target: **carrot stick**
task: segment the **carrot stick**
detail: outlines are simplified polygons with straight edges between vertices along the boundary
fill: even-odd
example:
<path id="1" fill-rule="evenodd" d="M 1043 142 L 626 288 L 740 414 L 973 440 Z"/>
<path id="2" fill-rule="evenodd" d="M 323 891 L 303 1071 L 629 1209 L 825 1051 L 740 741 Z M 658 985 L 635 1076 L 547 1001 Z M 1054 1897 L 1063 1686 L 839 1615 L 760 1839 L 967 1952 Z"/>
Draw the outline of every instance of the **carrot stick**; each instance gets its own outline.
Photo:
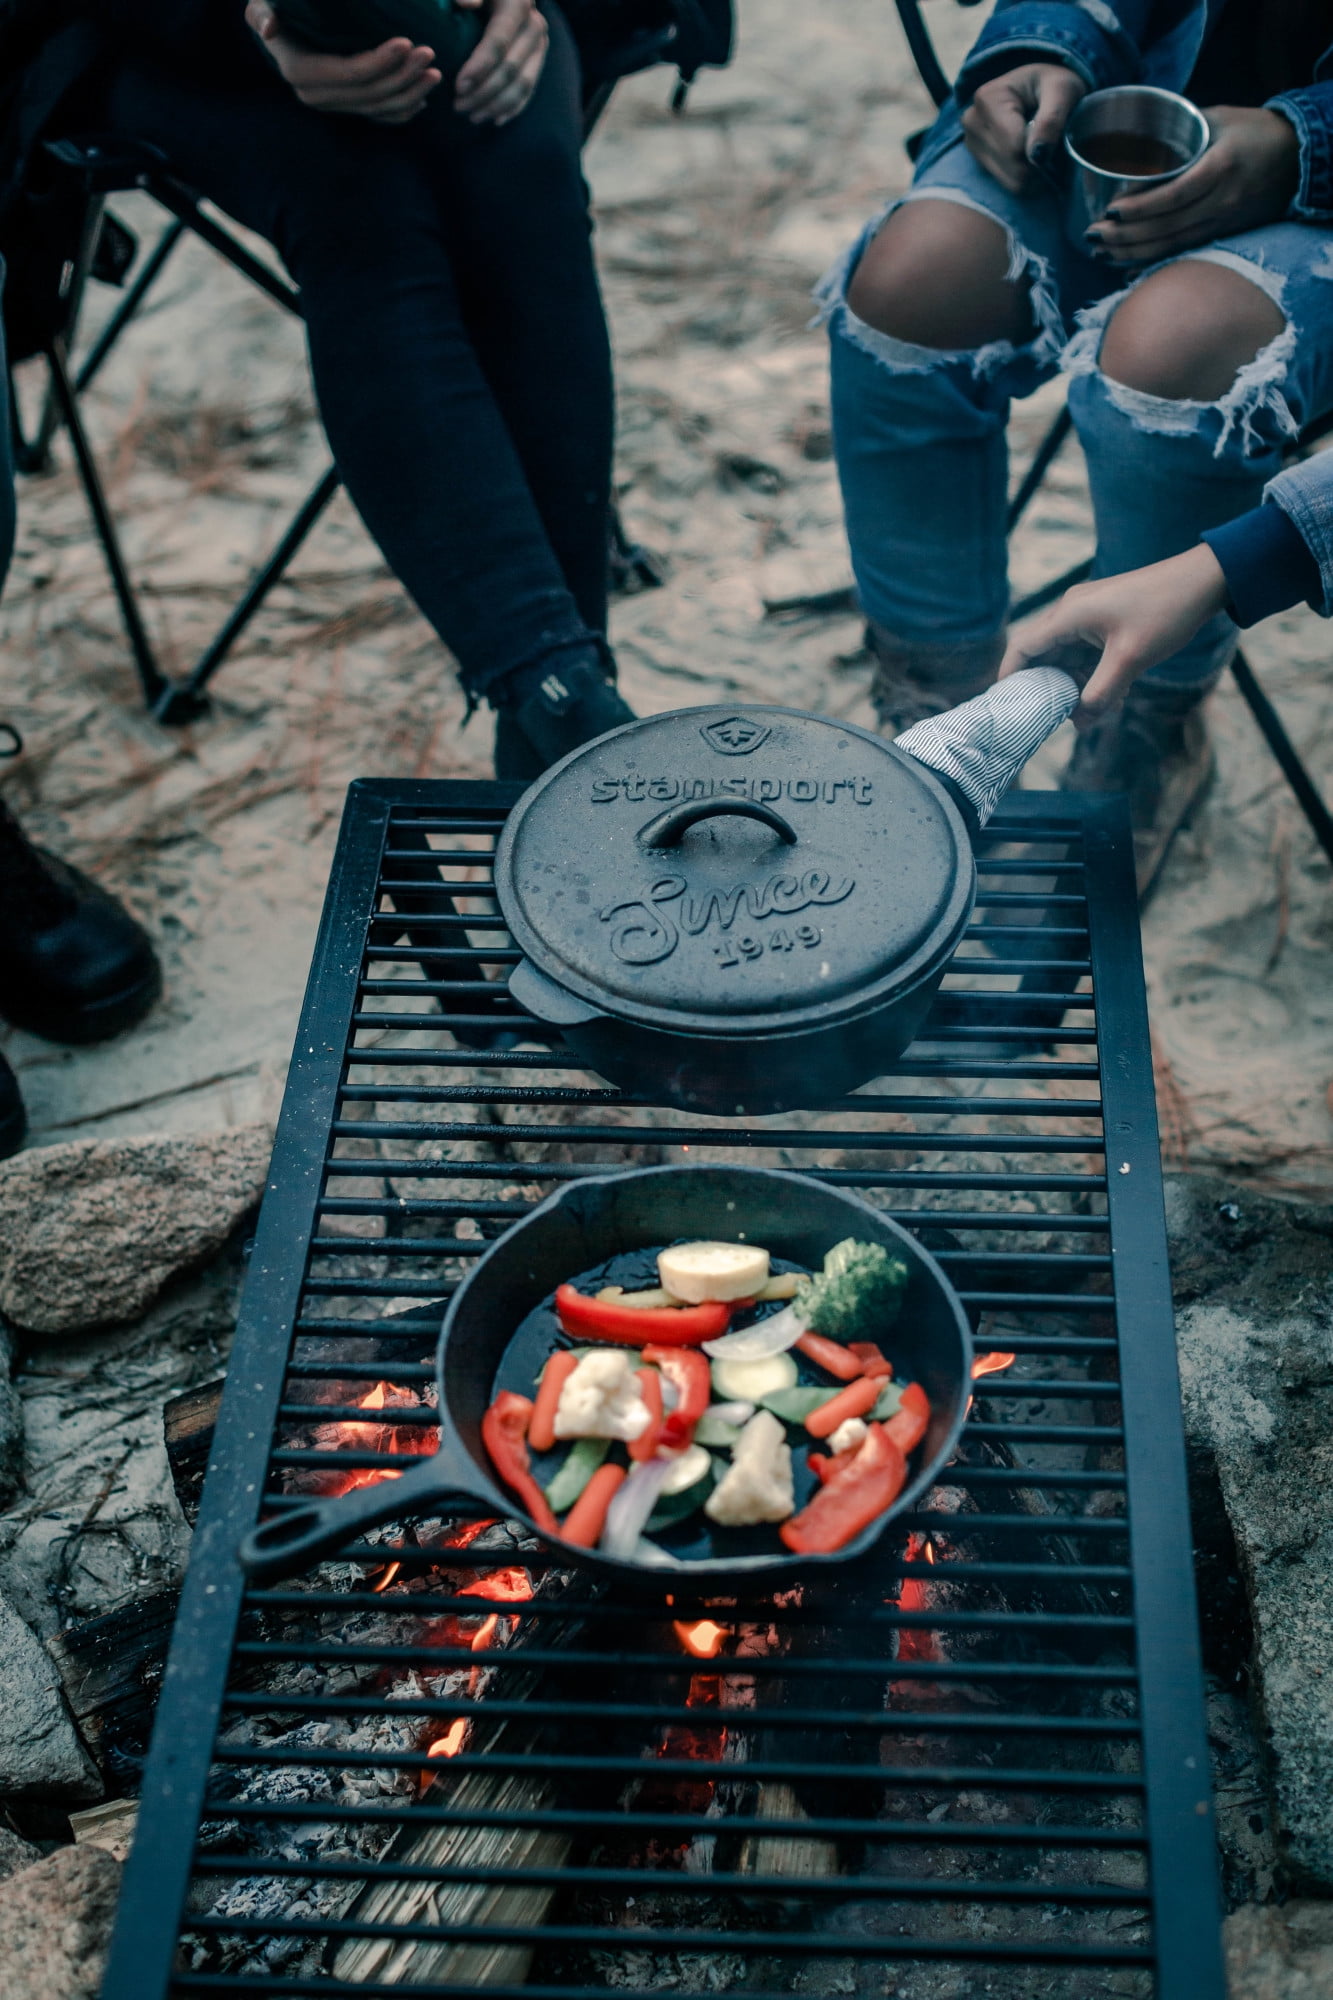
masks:
<path id="1" fill-rule="evenodd" d="M 593 1474 L 583 1492 L 570 1510 L 560 1531 L 561 1538 L 571 1544 L 583 1547 L 593 1547 L 600 1537 L 612 1499 L 627 1475 L 625 1467 L 614 1463 L 605 1463 Z"/>
<path id="2" fill-rule="evenodd" d="M 577 1356 L 569 1350 L 557 1350 L 548 1359 L 538 1387 L 528 1434 L 528 1442 L 531 1449 L 544 1452 L 553 1448 L 556 1441 L 554 1426 L 559 1399 L 564 1386 L 577 1365 Z"/>
<path id="3" fill-rule="evenodd" d="M 823 1439 L 829 1436 L 848 1418 L 865 1416 L 878 1400 L 883 1388 L 883 1382 L 878 1378 L 860 1377 L 831 1400 L 812 1412 L 805 1420 L 805 1427 L 812 1436 Z"/>
<path id="4" fill-rule="evenodd" d="M 842 1381 L 852 1381 L 863 1373 L 861 1362 L 851 1350 L 812 1331 L 806 1331 L 795 1343 L 797 1350 L 813 1362 Z"/>

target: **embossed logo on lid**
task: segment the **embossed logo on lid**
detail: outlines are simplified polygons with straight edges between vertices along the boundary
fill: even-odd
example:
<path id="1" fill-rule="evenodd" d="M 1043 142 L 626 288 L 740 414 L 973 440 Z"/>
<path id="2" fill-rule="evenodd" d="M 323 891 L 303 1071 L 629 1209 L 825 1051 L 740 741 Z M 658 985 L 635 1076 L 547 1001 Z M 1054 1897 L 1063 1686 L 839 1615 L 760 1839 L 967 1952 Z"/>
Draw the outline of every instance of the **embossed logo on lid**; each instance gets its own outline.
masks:
<path id="1" fill-rule="evenodd" d="M 771 733 L 768 727 L 747 716 L 733 715 L 715 721 L 701 728 L 700 733 L 713 749 L 721 754 L 734 756 L 748 754 L 762 745 Z"/>

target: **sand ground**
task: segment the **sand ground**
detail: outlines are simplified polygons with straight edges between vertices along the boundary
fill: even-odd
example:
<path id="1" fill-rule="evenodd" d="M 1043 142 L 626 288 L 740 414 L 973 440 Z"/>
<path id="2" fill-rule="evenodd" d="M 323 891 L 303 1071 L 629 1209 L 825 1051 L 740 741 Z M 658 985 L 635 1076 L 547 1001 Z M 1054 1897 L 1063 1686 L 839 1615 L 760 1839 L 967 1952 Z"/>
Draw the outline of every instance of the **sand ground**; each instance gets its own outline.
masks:
<path id="1" fill-rule="evenodd" d="M 340 499 L 217 681 L 212 715 L 187 731 L 165 731 L 143 715 L 110 590 L 63 443 L 52 475 L 21 482 L 19 552 L 0 613 L 0 711 L 24 731 L 27 753 L 4 771 L 4 792 L 34 831 L 124 894 L 160 939 L 167 971 L 166 999 L 144 1028 L 104 1048 L 72 1053 L 13 1032 L 1 1045 L 20 1072 L 36 1145 L 75 1136 L 208 1128 L 276 1110 L 345 786 L 356 775 L 488 775 L 490 724 L 480 715 L 467 728 L 449 657 L 384 567 L 345 500 Z M 876 203 L 907 180 L 903 141 L 929 110 L 887 0 L 840 0 L 836 10 L 743 0 L 740 51 L 731 71 L 701 77 L 683 120 L 670 115 L 665 72 L 623 85 L 588 153 L 620 380 L 619 489 L 630 530 L 667 562 L 667 588 L 619 603 L 612 624 L 627 695 L 642 713 L 728 697 L 788 702 L 870 723 L 853 616 L 781 618 L 765 610 L 773 600 L 850 581 L 829 448 L 823 336 L 810 328 L 809 287 Z M 1168 1157 L 1296 1190 L 1333 1185 L 1331 874 L 1231 687 L 1214 698 L 1220 777 L 1192 830 L 1180 840 L 1144 925 Z M 149 306 L 88 398 L 88 411 L 156 636 L 173 671 L 186 668 L 325 460 L 297 327 L 196 243 L 177 251 Z M 1250 654 L 1326 792 L 1333 794 L 1333 633 L 1304 611 L 1260 627 Z M 1020 590 L 1056 574 L 1090 548 L 1088 501 L 1077 446 L 1069 445 L 1017 537 L 1013 571 Z M 1059 402 L 1052 388 L 1017 413 L 1017 465 Z M 978 12 L 931 8 L 950 59 L 976 31 Z M 150 202 L 132 199 L 115 206 L 146 237 L 162 225 Z M 1027 780 L 1054 783 L 1067 747 L 1056 739 Z M 115 298 L 89 295 L 89 328 Z"/>

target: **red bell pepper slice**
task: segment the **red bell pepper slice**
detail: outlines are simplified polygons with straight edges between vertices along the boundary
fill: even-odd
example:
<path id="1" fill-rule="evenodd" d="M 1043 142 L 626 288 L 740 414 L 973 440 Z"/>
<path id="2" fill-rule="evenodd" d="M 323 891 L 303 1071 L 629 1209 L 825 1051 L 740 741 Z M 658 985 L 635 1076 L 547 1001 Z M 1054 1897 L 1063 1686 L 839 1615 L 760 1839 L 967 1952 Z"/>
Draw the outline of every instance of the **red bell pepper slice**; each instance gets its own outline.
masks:
<path id="1" fill-rule="evenodd" d="M 627 1449 L 631 1459 L 639 1463 L 652 1457 L 662 1439 L 664 1413 L 660 1373 L 653 1367 L 645 1367 L 636 1371 L 640 1397 L 647 1405 L 650 1416 L 649 1424 L 639 1437 L 628 1444 Z"/>
<path id="2" fill-rule="evenodd" d="M 560 1531 L 562 1540 L 577 1546 L 592 1548 L 600 1538 L 612 1499 L 627 1475 L 626 1468 L 616 1463 L 606 1463 L 597 1469 L 567 1515 Z"/>
<path id="3" fill-rule="evenodd" d="M 898 1410 L 884 1425 L 887 1434 L 905 1454 L 909 1454 L 925 1435 L 931 1412 L 929 1400 L 920 1384 L 912 1383 L 904 1387 Z"/>
<path id="4" fill-rule="evenodd" d="M 540 1379 L 528 1432 L 528 1443 L 531 1449 L 544 1452 L 552 1449 L 556 1441 L 554 1426 L 561 1392 L 578 1364 L 578 1356 L 567 1350 L 558 1350 L 549 1357 Z"/>
<path id="5" fill-rule="evenodd" d="M 660 1443 L 678 1450 L 691 1443 L 695 1427 L 709 1405 L 711 1394 L 711 1373 L 708 1358 L 696 1349 L 652 1346 L 643 1349 L 643 1360 L 658 1367 L 677 1391 L 677 1405 L 665 1416 Z"/>
<path id="6" fill-rule="evenodd" d="M 865 1375 L 884 1379 L 891 1378 L 893 1373 L 892 1366 L 875 1343 L 849 1343 L 849 1352 L 856 1356 L 861 1364 L 861 1372 Z"/>
<path id="7" fill-rule="evenodd" d="M 849 1417 L 865 1417 L 877 1401 L 882 1390 L 882 1382 L 877 1378 L 860 1376 L 829 1401 L 810 1413 L 804 1421 L 804 1426 L 811 1436 L 822 1439 L 828 1437 Z"/>
<path id="8" fill-rule="evenodd" d="M 838 1467 L 803 1510 L 781 1525 L 779 1532 L 784 1544 L 797 1554 L 831 1553 L 846 1545 L 887 1510 L 902 1489 L 907 1471 L 905 1456 L 880 1424 L 872 1424 L 866 1439 L 856 1453 L 839 1455 L 854 1461 L 845 1468 Z"/>
<path id="9" fill-rule="evenodd" d="M 852 1350 L 813 1331 L 807 1331 L 800 1336 L 795 1344 L 796 1348 L 810 1360 L 837 1378 L 847 1382 L 853 1381 L 863 1373 L 862 1365 Z"/>
<path id="10" fill-rule="evenodd" d="M 724 1334 L 733 1309 L 730 1303 L 715 1301 L 679 1308 L 632 1308 L 579 1293 L 571 1284 L 561 1284 L 555 1295 L 555 1309 L 562 1328 L 573 1337 L 641 1347 L 649 1344 L 697 1347 Z"/>
<path id="11" fill-rule="evenodd" d="M 481 1428 L 483 1444 L 499 1477 L 519 1498 L 536 1526 L 543 1533 L 559 1536 L 559 1524 L 542 1490 L 531 1474 L 527 1438 L 534 1407 L 531 1400 L 510 1391 L 502 1391 L 483 1417 Z"/>

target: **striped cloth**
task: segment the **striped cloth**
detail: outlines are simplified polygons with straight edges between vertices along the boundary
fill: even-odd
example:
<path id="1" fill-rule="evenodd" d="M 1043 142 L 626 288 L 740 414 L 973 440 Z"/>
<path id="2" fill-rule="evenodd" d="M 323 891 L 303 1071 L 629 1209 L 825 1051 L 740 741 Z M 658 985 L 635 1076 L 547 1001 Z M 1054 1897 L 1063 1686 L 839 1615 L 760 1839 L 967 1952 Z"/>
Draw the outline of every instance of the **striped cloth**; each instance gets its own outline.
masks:
<path id="1" fill-rule="evenodd" d="M 1069 674 L 1048 665 L 1020 671 L 939 716 L 919 721 L 895 739 L 898 747 L 957 785 L 975 809 L 979 825 L 984 826 L 1025 763 L 1077 704 L 1081 690 Z"/>

